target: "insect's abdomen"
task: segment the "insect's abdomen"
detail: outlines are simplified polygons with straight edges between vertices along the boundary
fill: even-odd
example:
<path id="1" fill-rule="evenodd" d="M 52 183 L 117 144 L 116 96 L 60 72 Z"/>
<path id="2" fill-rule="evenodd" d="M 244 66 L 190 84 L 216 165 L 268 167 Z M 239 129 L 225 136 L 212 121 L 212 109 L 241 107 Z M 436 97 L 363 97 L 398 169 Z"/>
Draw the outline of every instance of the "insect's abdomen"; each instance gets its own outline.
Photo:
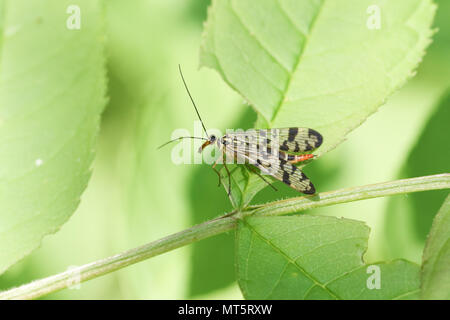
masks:
<path id="1" fill-rule="evenodd" d="M 279 152 L 279 159 L 287 161 L 291 163 L 296 163 L 308 160 L 314 158 L 314 155 L 310 154 L 298 155 L 288 154 L 283 152 Z"/>

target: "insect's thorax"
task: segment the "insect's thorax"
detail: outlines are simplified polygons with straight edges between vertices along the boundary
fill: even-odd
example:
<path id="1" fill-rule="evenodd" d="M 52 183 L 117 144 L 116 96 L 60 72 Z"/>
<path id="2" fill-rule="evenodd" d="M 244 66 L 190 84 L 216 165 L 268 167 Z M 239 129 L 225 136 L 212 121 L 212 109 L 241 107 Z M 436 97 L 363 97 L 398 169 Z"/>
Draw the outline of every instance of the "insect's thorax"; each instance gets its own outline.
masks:
<path id="1" fill-rule="evenodd" d="M 226 148 L 226 146 L 231 144 L 232 142 L 232 138 L 227 135 L 224 135 L 222 138 L 217 140 L 217 143 L 220 148 L 222 146 Z"/>
<path id="2" fill-rule="evenodd" d="M 234 143 L 233 137 L 232 137 L 228 135 L 224 135 L 223 137 L 217 140 L 218 147 L 222 150 L 223 150 L 224 154 L 225 154 L 232 159 L 236 160 L 238 155 L 235 144 Z"/>

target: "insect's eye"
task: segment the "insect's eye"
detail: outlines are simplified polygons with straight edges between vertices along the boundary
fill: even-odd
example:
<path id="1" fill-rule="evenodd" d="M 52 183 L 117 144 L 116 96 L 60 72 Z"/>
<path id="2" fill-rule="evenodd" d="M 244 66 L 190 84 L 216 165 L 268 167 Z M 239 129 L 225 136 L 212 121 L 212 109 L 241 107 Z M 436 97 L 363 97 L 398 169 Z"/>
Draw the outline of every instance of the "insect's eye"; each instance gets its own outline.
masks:
<path id="1" fill-rule="evenodd" d="M 216 140 L 216 136 L 215 135 L 211 135 L 210 137 L 210 141 L 215 141 Z"/>

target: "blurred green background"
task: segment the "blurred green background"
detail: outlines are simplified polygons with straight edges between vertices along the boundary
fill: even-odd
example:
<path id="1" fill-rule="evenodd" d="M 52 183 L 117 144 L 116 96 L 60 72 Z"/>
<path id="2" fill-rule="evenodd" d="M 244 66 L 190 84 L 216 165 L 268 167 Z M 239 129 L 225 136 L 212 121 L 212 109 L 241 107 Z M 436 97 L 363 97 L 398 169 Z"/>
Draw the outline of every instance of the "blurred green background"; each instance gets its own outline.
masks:
<path id="1" fill-rule="evenodd" d="M 206 165 L 174 165 L 170 160 L 171 148 L 156 150 L 157 146 L 169 139 L 174 128 L 185 128 L 192 131 L 195 115 L 178 73 L 178 64 L 182 65 L 184 74 L 207 126 L 220 129 L 252 127 L 256 115 L 237 93 L 230 88 L 215 71 L 206 68 L 198 69 L 198 56 L 203 22 L 206 18 L 207 0 L 174 1 L 138 0 L 133 1 L 112 0 L 104 2 L 107 33 L 108 104 L 104 112 L 93 174 L 79 208 L 59 232 L 44 239 L 40 248 L 0 276 L 0 290 L 67 270 L 68 266 L 82 265 L 152 241 L 227 212 L 231 207 L 223 189 L 217 187 L 217 175 Z M 435 25 L 439 30 L 416 76 L 361 126 L 349 135 L 347 141 L 304 170 L 320 191 L 324 191 L 397 179 L 450 171 L 449 152 L 450 90 L 450 1 L 440 0 Z M 84 283 L 78 288 L 60 291 L 45 297 L 51 299 L 117 299 L 242 298 L 234 277 L 234 236 L 232 232 L 179 249 Z M 372 228 L 366 260 L 370 262 L 403 257 L 420 264 L 424 242 L 433 218 L 448 192 L 433 192 L 377 199 L 318 209 L 309 213 L 347 217 L 364 221 Z M 280 193 L 266 188 L 254 199 L 255 203 L 297 194 L 277 183 Z"/>

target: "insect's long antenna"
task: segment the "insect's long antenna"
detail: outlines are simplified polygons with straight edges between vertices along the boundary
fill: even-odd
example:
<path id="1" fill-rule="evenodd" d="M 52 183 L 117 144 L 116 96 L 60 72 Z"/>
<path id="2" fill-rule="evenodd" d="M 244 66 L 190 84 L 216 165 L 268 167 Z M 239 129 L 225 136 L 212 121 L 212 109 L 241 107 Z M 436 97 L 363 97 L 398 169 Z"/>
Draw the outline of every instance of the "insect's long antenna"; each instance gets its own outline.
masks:
<path id="1" fill-rule="evenodd" d="M 181 67 L 182 66 L 178 65 L 179 67 L 179 71 L 183 82 L 187 92 L 189 96 L 197 114 L 199 119 L 200 120 L 205 133 L 207 137 L 209 136 L 207 132 L 206 128 L 202 120 L 198 110 L 194 101 L 188 88 L 183 75 L 182 72 Z"/>
<path id="2" fill-rule="evenodd" d="M 208 139 L 201 137 L 196 137 L 186 136 L 182 136 L 184 137 L 179 137 L 169 141 L 163 144 L 156 149 L 159 149 L 173 142 L 183 139 L 195 139 L 208 140 Z"/>

